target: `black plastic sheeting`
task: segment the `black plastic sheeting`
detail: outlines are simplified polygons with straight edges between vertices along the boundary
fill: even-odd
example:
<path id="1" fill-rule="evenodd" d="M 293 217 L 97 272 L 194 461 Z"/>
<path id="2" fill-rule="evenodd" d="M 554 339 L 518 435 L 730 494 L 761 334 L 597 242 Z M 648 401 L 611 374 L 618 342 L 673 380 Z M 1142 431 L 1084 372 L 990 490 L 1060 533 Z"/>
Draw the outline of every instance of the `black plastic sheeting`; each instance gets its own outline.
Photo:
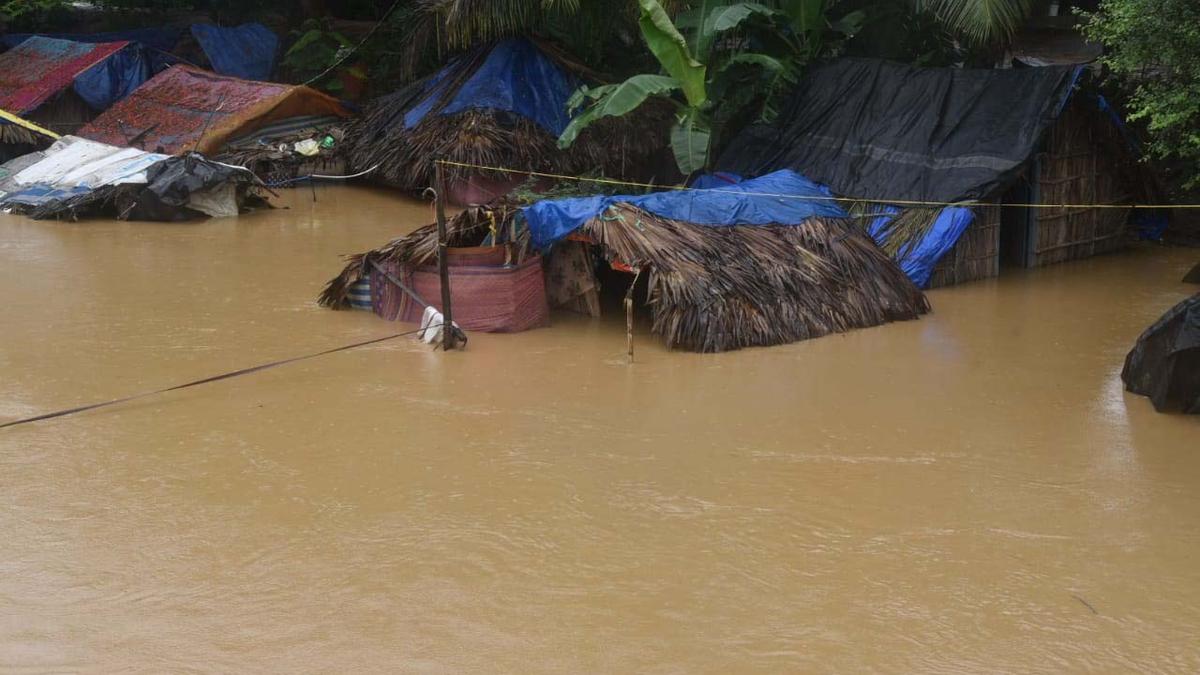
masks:
<path id="1" fill-rule="evenodd" d="M 1182 281 L 1185 283 L 1200 284 L 1200 262 L 1195 267 L 1190 270 L 1185 276 Z"/>
<path id="2" fill-rule="evenodd" d="M 719 170 L 752 177 L 782 169 L 791 169 L 832 188 L 837 193 L 851 198 L 953 202 L 984 198 L 1007 184 L 1034 153 L 1043 134 L 1064 109 L 1079 73 L 1079 67 L 1049 67 L 995 70 L 919 68 L 876 59 L 843 58 L 814 69 L 796 88 L 778 119 L 772 126 L 753 126 L 734 138 L 716 165 Z"/>
<path id="3" fill-rule="evenodd" d="M 1176 412 L 1200 414 L 1200 293 L 1175 306 L 1140 336 L 1135 346 L 1126 359 L 1122 375 L 1127 390 L 1150 398 L 1156 410 L 1160 412 Z"/>
<path id="4" fill-rule="evenodd" d="M 243 168 L 230 166 L 209 160 L 196 152 L 182 156 L 174 156 L 150 166 L 147 170 L 148 184 L 139 190 L 132 202 L 132 210 L 123 216 L 131 220 L 173 221 L 187 219 L 199 215 L 187 206 L 191 195 L 229 182 L 240 186 L 258 183 L 254 174 Z"/>

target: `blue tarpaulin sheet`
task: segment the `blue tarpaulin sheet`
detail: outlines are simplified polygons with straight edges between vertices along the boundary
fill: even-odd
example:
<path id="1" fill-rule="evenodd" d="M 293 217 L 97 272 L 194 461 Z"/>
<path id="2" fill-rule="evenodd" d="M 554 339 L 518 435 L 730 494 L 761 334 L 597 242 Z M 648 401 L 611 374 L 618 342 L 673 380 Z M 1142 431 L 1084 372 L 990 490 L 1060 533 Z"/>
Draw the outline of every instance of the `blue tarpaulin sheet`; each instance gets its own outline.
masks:
<path id="1" fill-rule="evenodd" d="M 248 23 L 233 27 L 222 27 L 205 24 L 195 24 L 191 26 L 191 32 L 207 56 L 215 72 L 245 79 L 268 80 L 272 75 L 279 46 L 279 39 L 271 30 L 259 23 Z"/>
<path id="2" fill-rule="evenodd" d="M 927 288 L 935 267 L 942 257 L 953 248 L 966 229 L 974 221 L 974 212 L 968 207 L 950 207 L 943 209 L 924 238 L 915 245 L 900 251 L 896 262 L 910 279 L 920 288 Z M 892 206 L 881 208 L 882 215 L 874 220 L 868 227 L 868 233 L 881 245 L 886 241 L 888 234 L 887 228 L 895 214 L 900 212 L 899 208 Z"/>
<path id="3" fill-rule="evenodd" d="M 131 44 L 76 77 L 73 83 L 73 89 L 94 111 L 105 111 L 113 104 L 129 95 L 155 73 L 153 63 L 154 57 L 138 44 Z"/>
<path id="4" fill-rule="evenodd" d="M 642 195 L 594 196 L 590 197 L 542 201 L 522 209 L 522 217 L 530 229 L 532 243 L 544 251 L 612 206 L 621 203 L 628 204 L 660 217 L 711 227 L 737 226 L 796 225 L 812 217 L 846 217 L 847 213 L 833 200 L 830 190 L 790 170 L 782 170 L 752 180 L 706 189 L 661 192 Z"/>
<path id="5" fill-rule="evenodd" d="M 510 112 L 532 120 L 555 136 L 561 135 L 571 120 L 567 112 L 567 101 L 581 83 L 528 40 L 512 38 L 496 44 L 475 72 L 436 114 L 453 115 L 472 109 L 486 109 Z M 406 128 L 416 127 L 446 96 L 445 86 L 458 79 L 449 75 L 464 62 L 460 61 L 448 66 L 430 81 L 426 97 L 405 115 Z"/>
<path id="6" fill-rule="evenodd" d="M 30 33 L 8 34 L 0 36 L 0 43 L 8 50 L 34 35 L 83 43 L 98 43 L 128 41 L 137 42 L 160 51 L 169 52 L 174 49 L 182 33 L 183 28 L 173 27 L 160 27 L 96 33 L 81 34 L 59 33 Z"/>
<path id="7" fill-rule="evenodd" d="M 965 230 L 974 221 L 974 211 L 965 207 L 944 208 L 925 237 L 918 244 L 900 252 L 897 263 L 909 278 L 920 288 L 927 288 L 935 267 L 942 257 L 953 248 Z M 888 226 L 901 209 L 893 205 L 884 205 L 877 208 L 878 215 L 868 226 L 868 234 L 881 246 L 889 235 Z M 691 186 L 696 189 L 721 189 L 733 184 L 744 184 L 742 177 L 725 171 L 698 176 Z"/>

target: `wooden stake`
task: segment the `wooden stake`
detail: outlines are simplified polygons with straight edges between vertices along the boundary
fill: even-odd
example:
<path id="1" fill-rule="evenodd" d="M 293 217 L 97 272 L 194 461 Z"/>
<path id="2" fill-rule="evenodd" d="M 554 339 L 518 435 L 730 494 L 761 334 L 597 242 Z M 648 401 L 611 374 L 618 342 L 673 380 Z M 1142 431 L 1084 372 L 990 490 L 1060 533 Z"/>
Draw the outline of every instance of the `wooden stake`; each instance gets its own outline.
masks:
<path id="1" fill-rule="evenodd" d="M 633 302 L 633 297 L 636 286 L 642 270 L 639 268 L 624 298 L 624 305 L 626 313 L 627 327 L 627 351 L 629 362 L 633 364 L 634 358 L 633 327 L 634 325 Z"/>
<path id="2" fill-rule="evenodd" d="M 438 240 L 438 262 L 442 301 L 442 312 L 445 320 L 442 327 L 443 343 L 443 348 L 446 352 L 455 347 L 455 333 L 453 325 L 448 258 L 448 253 L 445 208 L 446 185 L 443 165 L 439 162 L 435 164 L 435 199 Z"/>

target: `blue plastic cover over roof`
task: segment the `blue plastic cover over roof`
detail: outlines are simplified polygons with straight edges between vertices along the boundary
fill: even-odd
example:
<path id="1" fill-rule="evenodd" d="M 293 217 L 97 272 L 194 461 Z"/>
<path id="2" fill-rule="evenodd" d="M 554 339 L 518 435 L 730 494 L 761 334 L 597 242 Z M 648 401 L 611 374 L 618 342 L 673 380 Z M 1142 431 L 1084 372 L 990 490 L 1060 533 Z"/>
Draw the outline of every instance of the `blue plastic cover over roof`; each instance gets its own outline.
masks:
<path id="1" fill-rule="evenodd" d="M 515 113 L 533 121 L 555 136 L 560 136 L 571 120 L 567 112 L 567 101 L 581 83 L 527 39 L 508 39 L 494 45 L 481 65 L 436 114 L 453 115 L 472 109 L 489 109 Z M 431 79 L 425 98 L 405 114 L 405 126 L 410 129 L 418 124 L 446 98 L 448 82 L 456 81 L 455 73 L 471 60 L 466 57 L 454 61 Z"/>
<path id="2" fill-rule="evenodd" d="M 917 244 L 900 251 L 896 261 L 905 274 L 921 289 L 927 288 L 934 269 L 943 256 L 953 248 L 966 229 L 974 220 L 975 214 L 969 207 L 949 207 L 942 210 L 925 236 Z M 872 221 L 868 228 L 868 232 L 877 243 L 883 244 L 889 236 L 888 226 L 896 214 L 900 213 L 900 208 L 893 206 L 888 206 L 881 209 L 882 215 Z"/>
<path id="3" fill-rule="evenodd" d="M 272 75 L 279 46 L 279 39 L 271 30 L 259 23 L 253 22 L 229 28 L 206 24 L 192 24 L 191 32 L 207 56 L 215 72 L 245 79 L 268 80 Z"/>
<path id="4" fill-rule="evenodd" d="M 522 216 L 530 229 L 532 243 L 543 251 L 616 204 L 628 204 L 660 217 L 706 226 L 717 227 L 744 225 L 797 225 L 812 217 L 846 217 L 847 213 L 833 200 L 830 190 L 790 170 L 782 170 L 734 185 L 704 189 L 667 191 L 635 196 L 602 196 L 542 201 L 521 209 Z"/>
<path id="5" fill-rule="evenodd" d="M 137 43 L 128 46 L 76 77 L 73 84 L 74 91 L 94 110 L 102 112 L 134 91 L 155 74 L 154 56 Z"/>

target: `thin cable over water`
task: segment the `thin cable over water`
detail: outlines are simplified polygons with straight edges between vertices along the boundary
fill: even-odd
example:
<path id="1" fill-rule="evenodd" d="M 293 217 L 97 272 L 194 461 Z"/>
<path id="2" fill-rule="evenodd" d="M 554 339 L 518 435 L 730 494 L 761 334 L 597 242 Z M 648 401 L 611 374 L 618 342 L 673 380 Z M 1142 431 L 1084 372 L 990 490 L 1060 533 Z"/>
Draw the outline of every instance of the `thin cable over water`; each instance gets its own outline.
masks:
<path id="1" fill-rule="evenodd" d="M 966 206 L 1083 209 L 1088 208 L 1111 209 L 1200 209 L 1200 204 L 1059 204 L 962 201 L 958 202 L 947 202 L 916 200 L 873 199 L 853 197 L 826 197 L 780 193 L 770 193 L 750 192 L 717 188 L 697 188 L 675 185 L 666 185 L 601 178 L 550 173 L 490 166 L 446 160 L 436 160 L 436 163 L 448 166 L 572 181 L 686 192 L 727 193 L 748 196 L 824 201 L 918 207 L 962 207 Z"/>
<path id="2" fill-rule="evenodd" d="M 0 424 L 0 429 L 67 416 L 88 411 L 112 406 L 149 397 L 233 378 L 293 363 L 388 341 L 440 327 L 445 324 L 438 324 L 419 329 L 395 334 L 326 350 L 313 354 L 285 359 L 229 372 L 169 387 L 102 402 L 51 412 Z"/>

